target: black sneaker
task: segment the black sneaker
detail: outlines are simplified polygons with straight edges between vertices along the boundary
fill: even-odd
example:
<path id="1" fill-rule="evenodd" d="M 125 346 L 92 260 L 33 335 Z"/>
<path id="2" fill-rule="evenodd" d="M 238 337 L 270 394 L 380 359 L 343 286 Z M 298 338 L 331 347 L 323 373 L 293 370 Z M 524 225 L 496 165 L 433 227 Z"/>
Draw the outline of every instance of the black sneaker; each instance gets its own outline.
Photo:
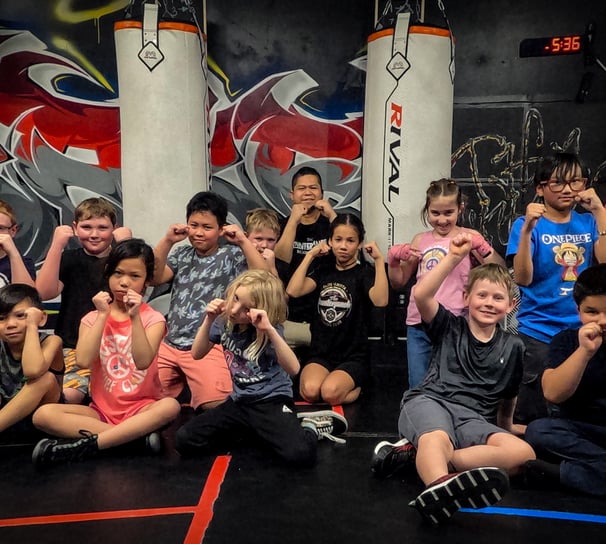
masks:
<path id="1" fill-rule="evenodd" d="M 344 444 L 345 440 L 336 436 L 346 432 L 348 428 L 347 420 L 337 412 L 330 410 L 322 410 L 313 412 L 301 412 L 297 413 L 297 417 L 302 420 L 301 426 L 311 430 L 316 433 L 319 441 L 325 438 L 337 443 Z"/>
<path id="2" fill-rule="evenodd" d="M 371 461 L 371 470 L 376 477 L 381 478 L 387 478 L 415 467 L 416 451 L 415 447 L 405 438 L 393 443 L 383 441 L 377 444 L 374 449 Z"/>
<path id="3" fill-rule="evenodd" d="M 460 473 L 450 474 L 428 486 L 416 499 L 411 505 L 415 507 L 423 517 L 436 524 L 449 520 L 452 515 L 461 508 L 468 508 L 477 509 L 492 505 L 499 501 L 509 488 L 509 479 L 507 473 L 502 469 L 491 467 L 470 469 Z"/>
<path id="4" fill-rule="evenodd" d="M 83 438 L 69 439 L 50 439 L 46 438 L 39 441 L 35 447 L 32 454 L 32 461 L 36 468 L 43 468 L 52 464 L 64 462 L 80 461 L 88 457 L 94 456 L 98 452 L 97 435 L 86 431 L 79 431 Z"/>

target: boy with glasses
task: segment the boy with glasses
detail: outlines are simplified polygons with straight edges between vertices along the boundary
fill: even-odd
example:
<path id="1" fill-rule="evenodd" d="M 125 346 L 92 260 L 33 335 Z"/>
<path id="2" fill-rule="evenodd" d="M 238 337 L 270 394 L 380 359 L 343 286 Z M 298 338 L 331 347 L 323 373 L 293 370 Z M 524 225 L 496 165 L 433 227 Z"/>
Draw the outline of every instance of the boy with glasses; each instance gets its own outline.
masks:
<path id="1" fill-rule="evenodd" d="M 35 284 L 35 279 L 36 275 L 33 261 L 28 257 L 22 256 L 15 244 L 13 239 L 16 235 L 18 230 L 18 226 L 15 214 L 11 206 L 4 201 L 0 200 L 0 287 L 12 283 L 23 283 L 33 287 Z"/>
<path id="2" fill-rule="evenodd" d="M 516 422 L 523 424 L 548 415 L 541 388 L 540 378 L 546 365 L 550 339 L 563 329 L 581 327 L 572 293 L 577 276 L 593 263 L 606 261 L 606 211 L 595 190 L 587 187 L 587 178 L 579 158 L 572 153 L 558 153 L 542 160 L 535 174 L 535 189 L 538 199 L 527 206 L 525 216 L 517 219 L 512 226 L 507 249 L 507 258 L 512 260 L 515 280 L 520 287 L 521 303 L 518 315 L 519 332 L 526 346 L 523 381 L 519 392 Z M 578 204 L 590 213 L 579 213 L 573 209 Z"/>

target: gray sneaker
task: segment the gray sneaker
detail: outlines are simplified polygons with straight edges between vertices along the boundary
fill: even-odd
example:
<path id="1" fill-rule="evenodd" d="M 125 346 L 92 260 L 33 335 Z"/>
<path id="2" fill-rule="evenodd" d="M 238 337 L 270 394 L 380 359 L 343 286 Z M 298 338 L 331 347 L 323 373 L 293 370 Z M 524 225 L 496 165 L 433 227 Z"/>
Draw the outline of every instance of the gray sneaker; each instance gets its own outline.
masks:
<path id="1" fill-rule="evenodd" d="M 301 412 L 297 413 L 297 417 L 301 420 L 301 426 L 315 432 L 319 440 L 326 438 L 336 443 L 345 444 L 345 440 L 334 435 L 340 435 L 346 432 L 348 428 L 347 420 L 338 413 L 332 410 L 322 410 L 313 412 Z"/>

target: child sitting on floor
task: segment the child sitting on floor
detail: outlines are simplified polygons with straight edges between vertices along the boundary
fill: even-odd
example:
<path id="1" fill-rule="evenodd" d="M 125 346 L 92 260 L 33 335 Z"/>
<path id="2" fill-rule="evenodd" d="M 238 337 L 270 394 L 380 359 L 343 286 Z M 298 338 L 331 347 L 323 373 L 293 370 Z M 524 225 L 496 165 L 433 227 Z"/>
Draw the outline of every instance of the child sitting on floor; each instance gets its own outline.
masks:
<path id="1" fill-rule="evenodd" d="M 31 454 L 34 464 L 39 467 L 55 463 L 82 459 L 94 455 L 97 451 L 117 446 L 147 435 L 147 444 L 153 452 L 160 450 L 160 439 L 156 431 L 176 418 L 180 411 L 180 404 L 173 398 L 162 398 L 157 368 L 158 349 L 166 330 L 165 318 L 142 301 L 142 296 L 154 270 L 154 251 L 141 239 L 127 239 L 117 244 L 109 254 L 103 275 L 109 286 L 109 291 L 101 291 L 92 298 L 96 309 L 82 318 L 76 350 L 78 367 L 91 369 L 90 387 L 92 402 L 88 406 L 72 404 L 48 404 L 37 410 L 33 419 L 36 427 L 52 435 L 61 436 L 65 439 L 42 439 Z"/>
<path id="2" fill-rule="evenodd" d="M 419 386 L 404 393 L 399 420 L 399 433 L 405 438 L 394 444 L 382 442 L 375 447 L 371 467 L 377 476 L 388 476 L 414 465 L 426 488 L 411 504 L 427 519 L 434 523 L 446 521 L 461 507 L 479 508 L 496 503 L 508 489 L 508 474 L 515 474 L 525 462 L 535 458 L 532 448 L 525 442 L 512 434 L 516 395 L 521 380 L 524 346 L 519 338 L 503 331 L 498 323 L 511 309 L 513 302 L 513 287 L 511 277 L 506 269 L 495 263 L 482 265 L 470 271 L 464 298 L 468 311 L 468 318 L 453 315 L 436 300 L 435 295 L 443 280 L 472 249 L 472 235 L 463 232 L 452 239 L 448 254 L 429 272 L 420 279 L 415 290 L 415 299 L 428 335 L 434 346 L 428 373 Z"/>
<path id="3" fill-rule="evenodd" d="M 183 454 L 205 453 L 211 449 L 228 445 L 248 432 L 262 439 L 282 460 L 298 466 L 311 466 L 316 462 L 317 440 L 325 437 L 342 443 L 344 441 L 333 436 L 347 431 L 347 422 L 340 414 L 329 410 L 295 414 L 291 376 L 296 375 L 300 367 L 297 357 L 284 339 L 282 325 L 286 317 L 286 301 L 281 281 L 269 272 L 262 270 L 250 270 L 238 276 L 228 287 L 225 299 L 214 299 L 206 306 L 206 314 L 193 343 L 192 352 L 194 359 L 201 359 L 217 344 L 221 344 L 233 381 L 233 393 L 224 403 L 195 417 L 177 431 L 176 444 L 178 451 Z"/>

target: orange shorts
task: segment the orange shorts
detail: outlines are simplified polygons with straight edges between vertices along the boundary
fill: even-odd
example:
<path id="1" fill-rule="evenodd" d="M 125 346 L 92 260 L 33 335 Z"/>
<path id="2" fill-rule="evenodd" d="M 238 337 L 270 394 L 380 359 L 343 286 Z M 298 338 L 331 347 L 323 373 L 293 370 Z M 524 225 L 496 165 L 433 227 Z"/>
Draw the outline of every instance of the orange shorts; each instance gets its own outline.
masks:
<path id="1" fill-rule="evenodd" d="M 182 391 L 186 382 L 191 392 L 191 405 L 194 409 L 205 403 L 225 400 L 232 391 L 232 379 L 224 355 L 222 347 L 217 343 L 203 359 L 197 360 L 192 359 L 191 350 L 183 351 L 172 347 L 162 341 L 158 355 L 158 364 L 159 376 L 162 387 L 163 395 L 177 398 Z"/>

